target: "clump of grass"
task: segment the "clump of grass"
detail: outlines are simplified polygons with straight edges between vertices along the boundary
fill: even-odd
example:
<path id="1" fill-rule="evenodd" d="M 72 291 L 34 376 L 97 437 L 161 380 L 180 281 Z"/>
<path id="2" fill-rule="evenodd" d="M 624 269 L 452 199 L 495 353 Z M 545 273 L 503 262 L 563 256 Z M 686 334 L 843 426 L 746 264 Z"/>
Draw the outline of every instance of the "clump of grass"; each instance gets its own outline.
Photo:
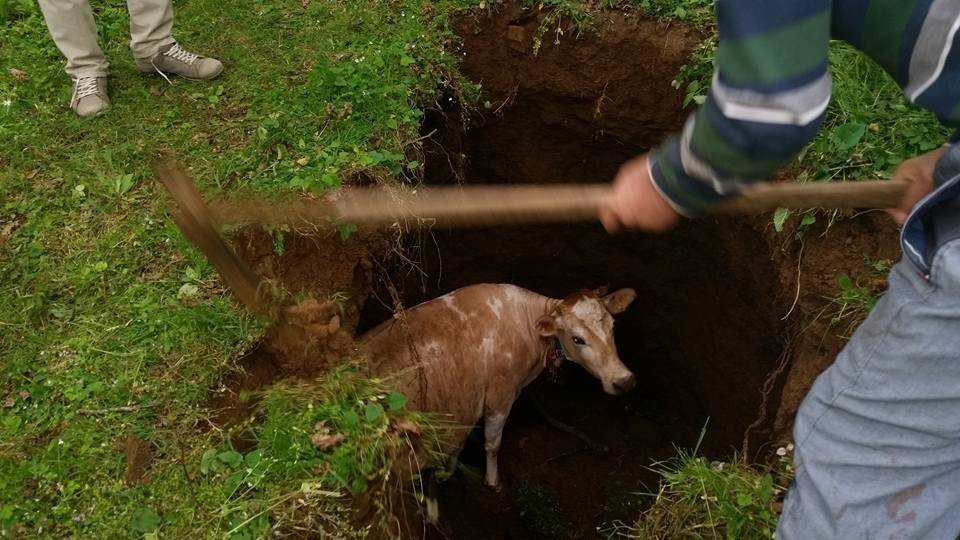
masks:
<path id="1" fill-rule="evenodd" d="M 712 462 L 703 457 L 682 452 L 674 460 L 660 465 L 658 472 L 663 476 L 663 484 L 652 505 L 626 534 L 629 538 L 648 539 L 770 539 L 774 537 L 778 515 L 776 504 L 784 489 L 775 483 L 773 474 L 748 465 L 737 458 L 730 463 Z"/>
<path id="2" fill-rule="evenodd" d="M 715 20 L 715 14 L 713 0 L 604 0 L 604 5 L 608 7 L 635 7 L 644 13 L 653 16 L 666 19 L 683 21 L 703 25 L 712 24 Z"/>
<path id="3" fill-rule="evenodd" d="M 849 337 L 859 323 L 863 321 L 879 300 L 886 287 L 886 277 L 892 263 L 886 259 L 873 259 L 865 256 L 864 261 L 867 271 L 862 282 L 856 281 L 846 273 L 841 274 L 838 280 L 838 293 L 829 299 L 819 316 L 827 315 L 831 326 L 840 325 L 840 337 Z"/>
<path id="4" fill-rule="evenodd" d="M 200 458 L 199 471 L 204 484 L 223 488 L 217 528 L 231 538 L 259 538 L 269 531 L 342 537 L 364 537 L 371 529 L 385 527 L 389 518 L 393 484 L 384 480 L 395 474 L 399 482 L 406 482 L 419 471 L 396 468 L 412 453 L 428 454 L 439 445 L 439 423 L 429 416 L 406 410 L 406 396 L 385 390 L 379 382 L 364 378 L 349 363 L 329 370 L 319 380 L 282 383 L 267 390 L 260 405 L 262 421 L 250 429 L 257 446 L 243 454 L 227 444 L 207 449 Z M 374 523 L 355 523 L 351 502 L 362 495 L 378 506 Z"/>
<path id="5" fill-rule="evenodd" d="M 545 39 L 551 39 L 556 45 L 568 33 L 578 35 L 582 32 L 595 31 L 595 14 L 598 8 L 620 10 L 636 9 L 645 15 L 660 19 L 685 22 L 700 25 L 710 24 L 714 19 L 713 0 L 603 0 L 596 4 L 579 0 L 526 0 L 527 7 L 542 10 L 542 17 L 535 37 L 533 50 L 536 55 Z M 479 4 L 484 7 L 486 2 Z"/>
<path id="6" fill-rule="evenodd" d="M 817 137 L 800 156 L 797 163 L 810 179 L 846 179 L 889 176 L 893 169 L 904 160 L 936 148 L 948 140 L 950 132 L 930 113 L 909 103 L 893 79 L 874 62 L 856 49 L 843 43 L 831 43 L 829 57 L 833 81 L 833 97 L 823 128 Z"/>

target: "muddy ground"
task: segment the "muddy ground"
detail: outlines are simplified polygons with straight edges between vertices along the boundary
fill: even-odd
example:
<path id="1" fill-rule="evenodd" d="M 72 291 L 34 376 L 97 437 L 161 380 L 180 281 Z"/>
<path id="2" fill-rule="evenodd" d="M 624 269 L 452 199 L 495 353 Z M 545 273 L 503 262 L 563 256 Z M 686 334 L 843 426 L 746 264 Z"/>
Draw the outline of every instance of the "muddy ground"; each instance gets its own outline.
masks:
<path id="1" fill-rule="evenodd" d="M 627 234 L 610 237 L 598 225 L 432 230 L 398 239 L 367 231 L 342 244 L 336 236 L 286 236 L 279 256 L 273 238 L 262 231 L 244 230 L 232 239 L 242 257 L 290 291 L 304 291 L 319 297 L 346 292 L 339 331 L 353 335 L 389 318 L 398 299 L 408 306 L 474 282 L 509 282 L 557 297 L 586 286 L 633 287 L 639 299 L 618 321 L 617 340 L 622 358 L 638 377 L 638 387 L 632 394 L 616 399 L 603 394 L 598 383 L 575 365 L 564 366 L 556 380 L 544 376 L 523 393 L 507 423 L 500 460 L 505 489 L 497 494 L 482 486 L 483 450 L 476 432 L 462 455 L 465 470 L 440 487 L 440 527 L 427 530 L 430 538 L 596 537 L 616 523 L 633 521 L 658 482 L 649 466 L 696 444 L 706 425 L 700 452 L 714 459 L 729 459 L 749 441 L 748 457 L 763 461 L 788 433 L 794 412 L 814 379 L 832 360 L 844 343 L 843 330 L 831 322 L 827 299 L 838 294 L 838 277 L 845 272 L 860 284 L 879 285 L 863 257 L 876 261 L 897 257 L 896 227 L 879 212 L 831 220 L 823 215 L 800 242 L 793 240 L 794 219 L 781 234 L 772 230 L 770 216 L 690 221 L 668 236 Z M 548 33 L 536 55 L 532 52 L 541 14 L 511 5 L 491 15 L 464 17 L 455 27 L 463 39 L 463 72 L 484 88 L 479 110 L 464 110 L 455 99 L 440 99 L 425 121 L 426 183 L 609 182 L 622 162 L 646 150 L 681 125 L 687 112 L 671 81 L 705 34 L 695 29 L 619 13 L 598 17 L 596 33 L 564 36 L 557 45 Z M 276 354 L 290 338 L 272 336 L 274 347 L 258 347 L 243 361 L 250 375 L 236 377 L 214 404 L 226 418 L 247 415 L 250 409 L 235 397 L 286 375 L 316 372 L 330 359 L 304 366 Z M 554 418 L 579 429 L 609 450 L 600 452 L 546 423 L 534 400 Z"/>

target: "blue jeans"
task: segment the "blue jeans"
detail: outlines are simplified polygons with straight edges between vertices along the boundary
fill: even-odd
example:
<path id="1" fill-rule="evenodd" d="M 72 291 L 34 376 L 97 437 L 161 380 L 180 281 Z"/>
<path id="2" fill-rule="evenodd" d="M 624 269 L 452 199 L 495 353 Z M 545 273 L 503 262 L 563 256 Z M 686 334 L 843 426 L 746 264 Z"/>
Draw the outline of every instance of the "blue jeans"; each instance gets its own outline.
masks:
<path id="1" fill-rule="evenodd" d="M 956 539 L 960 531 L 960 145 L 952 146 L 937 165 L 937 190 L 917 205 L 905 225 L 901 242 L 905 257 L 890 271 L 889 288 L 830 368 L 819 377 L 798 411 L 794 429 L 796 478 L 786 500 L 776 536 L 781 539 Z"/>

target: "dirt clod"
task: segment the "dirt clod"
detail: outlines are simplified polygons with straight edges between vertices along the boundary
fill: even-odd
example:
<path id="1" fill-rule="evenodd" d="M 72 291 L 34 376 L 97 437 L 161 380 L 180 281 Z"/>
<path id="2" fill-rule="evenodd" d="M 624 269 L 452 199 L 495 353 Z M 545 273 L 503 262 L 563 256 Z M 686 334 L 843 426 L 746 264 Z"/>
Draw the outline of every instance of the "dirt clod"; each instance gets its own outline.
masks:
<path id="1" fill-rule="evenodd" d="M 124 449 L 126 468 L 124 479 L 127 484 L 131 486 L 150 483 L 147 472 L 153 457 L 154 452 L 153 447 L 150 443 L 140 438 L 133 434 L 128 434 L 124 443 Z"/>
<path id="2" fill-rule="evenodd" d="M 305 375 L 318 373 L 327 367 L 354 354 L 355 348 L 352 337 L 341 325 L 336 305 L 332 302 L 321 302 L 315 299 L 308 299 L 298 304 L 285 308 L 268 333 L 264 343 L 278 360 L 281 368 L 287 374 Z"/>

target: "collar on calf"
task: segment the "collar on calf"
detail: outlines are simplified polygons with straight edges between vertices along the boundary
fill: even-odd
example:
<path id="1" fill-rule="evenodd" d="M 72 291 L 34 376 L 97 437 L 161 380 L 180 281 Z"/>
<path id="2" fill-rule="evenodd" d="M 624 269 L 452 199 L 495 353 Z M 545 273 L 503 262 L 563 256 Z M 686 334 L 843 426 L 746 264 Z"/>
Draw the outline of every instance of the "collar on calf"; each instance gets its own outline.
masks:
<path id="1" fill-rule="evenodd" d="M 552 346 L 548 348 L 544 357 L 544 365 L 551 373 L 555 373 L 560 368 L 563 360 L 572 361 L 568 354 L 565 351 L 559 339 L 554 336 Z"/>

